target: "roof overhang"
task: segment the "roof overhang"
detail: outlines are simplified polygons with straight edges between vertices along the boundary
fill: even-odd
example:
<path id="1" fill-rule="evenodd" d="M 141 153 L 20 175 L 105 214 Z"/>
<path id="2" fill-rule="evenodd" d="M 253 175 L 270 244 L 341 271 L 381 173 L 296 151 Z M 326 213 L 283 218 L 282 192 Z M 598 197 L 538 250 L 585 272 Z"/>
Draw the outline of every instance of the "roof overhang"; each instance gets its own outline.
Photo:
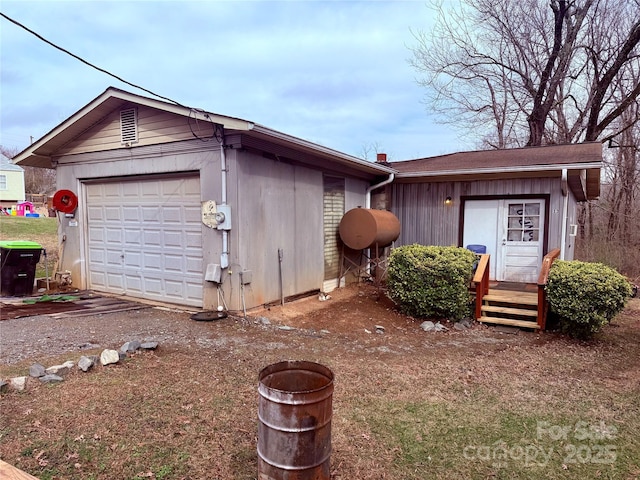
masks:
<path id="1" fill-rule="evenodd" d="M 246 143 L 268 142 L 272 146 L 278 146 L 285 153 L 298 158 L 302 152 L 302 158 L 327 160 L 352 172 L 368 178 L 375 178 L 396 172 L 395 170 L 382 164 L 370 162 L 251 122 L 237 118 L 219 115 L 201 110 L 133 94 L 116 88 L 111 87 L 13 158 L 16 164 L 54 169 L 53 157 L 62 147 L 99 122 L 106 116 L 128 104 L 136 104 L 203 121 L 212 122 L 223 126 L 227 135 L 241 134 Z"/>

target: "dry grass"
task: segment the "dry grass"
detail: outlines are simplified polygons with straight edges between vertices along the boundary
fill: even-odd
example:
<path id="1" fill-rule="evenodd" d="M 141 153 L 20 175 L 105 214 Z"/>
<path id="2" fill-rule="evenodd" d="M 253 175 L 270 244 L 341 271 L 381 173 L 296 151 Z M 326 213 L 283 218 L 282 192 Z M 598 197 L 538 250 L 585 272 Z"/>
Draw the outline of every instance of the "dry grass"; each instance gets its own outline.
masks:
<path id="1" fill-rule="evenodd" d="M 633 300 L 623 314 L 594 341 L 581 344 L 553 334 L 519 333 L 511 336 L 480 325 L 469 331 L 427 335 L 418 328 L 419 322 L 400 315 L 383 302 L 376 302 L 375 292 L 363 288 L 352 295 L 327 302 L 322 310 L 299 308 L 296 316 L 276 308 L 259 314 L 268 316 L 275 325 L 264 327 L 237 318 L 199 326 L 199 334 L 182 346 L 163 345 L 154 353 L 137 354 L 118 366 L 100 367 L 88 374 L 72 373 L 64 383 L 53 386 L 36 385 L 25 393 L 3 394 L 0 427 L 0 458 L 43 479 L 255 479 L 257 475 L 257 374 L 262 367 L 286 359 L 302 359 L 324 363 L 336 373 L 332 430 L 333 451 L 331 459 L 332 479 L 603 478 L 632 479 L 640 476 L 640 355 L 640 300 Z M 185 315 L 166 315 L 166 322 L 190 322 Z M 552 427 L 569 429 L 566 438 L 556 438 Z M 368 334 L 374 325 L 384 325 L 385 335 Z M 595 430 L 609 430 L 609 438 L 596 438 Z M 530 455 L 543 450 L 550 453 L 548 460 Z M 291 331 L 277 329 L 278 322 L 298 328 Z M 490 455 L 507 451 L 506 458 Z"/>

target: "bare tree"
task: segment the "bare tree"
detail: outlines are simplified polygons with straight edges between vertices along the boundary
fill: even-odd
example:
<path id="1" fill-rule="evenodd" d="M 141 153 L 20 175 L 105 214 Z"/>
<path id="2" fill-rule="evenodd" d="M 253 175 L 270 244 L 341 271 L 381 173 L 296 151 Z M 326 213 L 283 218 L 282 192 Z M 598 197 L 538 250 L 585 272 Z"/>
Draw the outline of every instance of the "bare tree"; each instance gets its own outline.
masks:
<path id="1" fill-rule="evenodd" d="M 432 5 L 438 15 L 433 31 L 416 33 L 417 46 L 413 50 L 412 64 L 422 76 L 419 81 L 427 90 L 427 100 L 431 109 L 442 116 L 442 120 L 482 134 L 484 145 L 496 148 L 612 138 L 620 131 L 617 120 L 640 96 L 640 84 L 626 79 L 625 74 L 629 65 L 638 65 L 640 52 L 640 0 L 461 0 L 456 8 L 445 10 L 441 3 Z"/>

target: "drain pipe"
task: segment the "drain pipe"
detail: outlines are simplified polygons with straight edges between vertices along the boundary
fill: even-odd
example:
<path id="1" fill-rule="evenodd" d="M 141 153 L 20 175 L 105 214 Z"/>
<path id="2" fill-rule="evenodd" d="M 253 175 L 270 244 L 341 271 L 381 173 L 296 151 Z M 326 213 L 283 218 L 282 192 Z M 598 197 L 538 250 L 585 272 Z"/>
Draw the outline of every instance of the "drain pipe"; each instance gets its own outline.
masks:
<path id="1" fill-rule="evenodd" d="M 561 188 L 561 192 L 563 196 L 562 222 L 561 229 L 560 259 L 565 261 L 566 249 L 566 236 L 567 232 L 568 212 L 568 202 L 569 198 L 568 183 L 568 171 L 566 168 L 562 170 Z"/>
<path id="2" fill-rule="evenodd" d="M 365 204 L 365 208 L 369 209 L 371 205 L 371 192 L 376 189 L 393 182 L 395 175 L 394 173 L 390 173 L 388 178 L 381 182 L 377 184 L 368 187 L 366 191 Z"/>
<path id="3" fill-rule="evenodd" d="M 221 166 L 221 201 L 222 205 L 227 205 L 227 170 L 225 149 L 224 132 L 220 146 Z M 222 269 L 229 267 L 228 235 L 228 231 L 226 229 L 222 231 L 222 241 L 221 266 Z"/>

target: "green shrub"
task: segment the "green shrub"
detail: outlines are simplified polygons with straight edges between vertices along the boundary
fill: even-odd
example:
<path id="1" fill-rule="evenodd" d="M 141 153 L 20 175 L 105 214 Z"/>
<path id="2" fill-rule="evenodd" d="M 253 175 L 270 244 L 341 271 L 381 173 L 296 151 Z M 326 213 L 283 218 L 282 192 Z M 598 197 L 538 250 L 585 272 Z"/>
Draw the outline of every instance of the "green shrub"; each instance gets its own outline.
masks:
<path id="1" fill-rule="evenodd" d="M 577 261 L 562 261 L 558 260 L 552 265 L 546 290 L 551 312 L 557 315 L 561 330 L 576 338 L 588 338 L 596 333 L 618 313 L 623 309 L 631 293 L 631 289 L 627 280 L 612 268 L 602 264 Z"/>
<path id="2" fill-rule="evenodd" d="M 389 296 L 405 314 L 416 317 L 437 317 L 458 320 L 469 315 L 470 296 L 468 287 L 473 273 L 473 265 L 477 256 L 467 249 L 456 247 L 423 246 L 415 244 L 394 249 L 390 255 L 387 281 Z"/>

